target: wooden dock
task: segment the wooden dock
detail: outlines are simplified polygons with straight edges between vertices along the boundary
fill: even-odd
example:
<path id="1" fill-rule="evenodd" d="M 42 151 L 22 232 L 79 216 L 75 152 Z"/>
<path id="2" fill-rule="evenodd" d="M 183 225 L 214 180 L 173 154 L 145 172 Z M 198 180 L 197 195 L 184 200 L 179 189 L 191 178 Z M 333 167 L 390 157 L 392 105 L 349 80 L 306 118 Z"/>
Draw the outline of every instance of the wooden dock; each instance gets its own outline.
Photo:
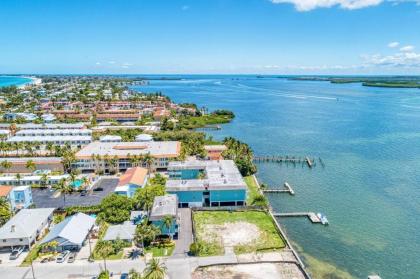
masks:
<path id="1" fill-rule="evenodd" d="M 312 159 L 308 156 L 301 157 L 297 156 L 254 156 L 253 161 L 257 163 L 285 163 L 286 165 L 291 164 L 294 166 L 302 165 L 300 166 L 304 167 L 302 166 L 307 166 L 310 168 L 312 168 L 316 166 L 316 162 L 315 158 Z M 325 168 L 325 164 L 320 157 L 318 158 L 320 165 L 324 168 Z"/>
<path id="2" fill-rule="evenodd" d="M 273 215 L 276 217 L 306 217 L 313 223 L 321 223 L 321 221 L 319 217 L 313 212 L 293 212 L 289 213 L 274 213 Z"/>
<path id="3" fill-rule="evenodd" d="M 284 184 L 284 188 L 282 189 L 263 189 L 262 191 L 266 193 L 289 193 L 290 195 L 294 195 L 295 193 L 291 186 L 286 182 Z"/>

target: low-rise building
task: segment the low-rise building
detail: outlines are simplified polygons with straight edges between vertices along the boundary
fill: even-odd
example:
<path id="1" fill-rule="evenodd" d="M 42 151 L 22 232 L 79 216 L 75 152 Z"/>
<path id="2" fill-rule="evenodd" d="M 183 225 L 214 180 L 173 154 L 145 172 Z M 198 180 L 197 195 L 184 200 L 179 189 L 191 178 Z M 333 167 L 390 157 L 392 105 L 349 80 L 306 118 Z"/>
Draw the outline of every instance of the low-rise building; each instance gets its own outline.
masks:
<path id="1" fill-rule="evenodd" d="M 95 224 L 95 218 L 91 216 L 87 215 L 83 213 L 78 213 L 74 215 L 69 217 L 68 217 L 63 221 L 55 225 L 41 242 L 41 244 L 44 244 L 56 241 L 58 245 L 55 250 L 60 251 L 68 250 L 73 251 L 79 251 L 82 247 L 84 243 Z"/>
<path id="2" fill-rule="evenodd" d="M 65 175 L 47 175 L 45 180 L 44 182 L 44 177 L 41 175 L 24 175 L 20 176 L 18 175 L 14 176 L 12 175 L 0 176 L 0 185 L 22 186 L 27 185 L 29 186 L 35 184 L 42 185 L 40 184 L 51 185 L 56 184 L 62 179 L 66 179 L 70 176 L 67 174 L 63 174 Z"/>
<path id="3" fill-rule="evenodd" d="M 123 240 L 128 242 L 132 242 L 135 236 L 136 226 L 137 225 L 135 225 L 129 221 L 127 221 L 122 224 L 114 225 L 109 226 L 103 239 L 104 241 L 108 241 Z"/>
<path id="4" fill-rule="evenodd" d="M 178 199 L 177 195 L 173 194 L 167 194 L 169 195 L 155 197 L 149 218 L 153 225 L 157 226 L 161 231 L 162 235 L 168 235 L 172 236 L 172 237 L 178 233 Z M 163 219 L 168 217 L 172 217 L 172 222 L 171 226 L 167 227 Z"/>
<path id="5" fill-rule="evenodd" d="M 223 206 L 241 206 L 245 204 L 247 192 L 247 187 L 238 169 L 232 160 L 222 160 L 218 161 L 214 160 L 207 161 L 195 160 L 182 162 L 174 161 L 169 163 L 168 168 L 169 178 L 166 183 L 166 189 L 168 193 L 177 194 L 179 201 L 179 207 Z"/>
<path id="6" fill-rule="evenodd" d="M 122 140 L 121 136 L 115 135 L 103 135 L 105 136 L 101 136 L 99 140 L 101 142 L 122 142 Z"/>
<path id="7" fill-rule="evenodd" d="M 62 172 L 64 170 L 61 157 L 11 157 L 9 158 L 0 158 L 0 172 L 15 173 L 32 173 L 33 171 L 32 169 L 28 169 L 27 166 L 28 161 L 33 162 L 35 166 L 35 170 L 46 170 Z M 6 161 L 11 163 L 11 167 L 6 169 L 1 163 Z"/>
<path id="8" fill-rule="evenodd" d="M 0 197 L 2 197 L 9 201 L 11 209 L 14 211 L 21 209 L 26 208 L 33 204 L 32 194 L 31 187 L 29 186 L 19 186 L 15 187 L 4 185 L 6 186 L 0 186 Z"/>
<path id="9" fill-rule="evenodd" d="M 84 172 L 92 172 L 99 169 L 107 173 L 114 167 L 106 160 L 108 159 L 118 158 L 117 167 L 119 171 L 124 171 L 133 166 L 133 156 L 137 156 L 149 154 L 153 159 L 153 163 L 151 167 L 155 169 L 166 169 L 170 159 L 176 158 L 180 155 L 181 147 L 181 143 L 176 141 L 148 142 L 122 142 L 118 143 L 108 142 L 102 142 L 96 141 L 86 146 L 76 153 L 76 161 L 73 166 Z M 147 167 L 147 163 L 143 163 L 143 167 Z"/>
<path id="10" fill-rule="evenodd" d="M 133 167 L 135 168 L 130 168 L 120 177 L 118 185 L 115 189 L 114 192 L 117 194 L 129 197 L 132 197 L 138 188 L 142 188 L 146 186 L 147 180 L 147 176 L 148 170 L 144 168 L 140 167 Z"/>
<path id="11" fill-rule="evenodd" d="M 228 148 L 224 145 L 205 145 L 204 148 L 206 150 L 207 154 L 207 159 L 212 160 L 221 160 L 223 159 L 222 154 Z"/>
<path id="12" fill-rule="evenodd" d="M 30 247 L 34 244 L 38 237 L 42 235 L 49 226 L 52 220 L 54 208 L 38 208 L 36 209 L 22 209 L 15 215 L 4 225 L 0 229 L 0 248 L 10 248 L 23 246 Z"/>

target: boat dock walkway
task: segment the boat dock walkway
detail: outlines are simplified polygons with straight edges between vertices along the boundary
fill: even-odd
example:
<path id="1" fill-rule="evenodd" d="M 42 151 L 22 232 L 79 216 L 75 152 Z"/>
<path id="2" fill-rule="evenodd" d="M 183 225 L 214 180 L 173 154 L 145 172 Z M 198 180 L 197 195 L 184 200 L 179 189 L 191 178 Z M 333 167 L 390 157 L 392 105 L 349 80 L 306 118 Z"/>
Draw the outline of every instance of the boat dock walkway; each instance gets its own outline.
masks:
<path id="1" fill-rule="evenodd" d="M 317 160 L 314 158 L 311 159 L 309 156 L 300 157 L 298 156 L 254 156 L 253 161 L 257 163 L 280 163 L 291 164 L 295 166 L 300 165 L 304 166 L 305 165 L 311 168 L 315 167 L 317 164 Z M 324 167 L 325 169 L 325 165 L 322 159 L 319 156 L 318 160 L 323 169 Z"/>
<path id="2" fill-rule="evenodd" d="M 307 217 L 313 223 L 321 223 L 321 221 L 319 217 L 313 212 L 293 212 L 289 213 L 274 213 L 272 214 L 276 217 Z"/>
<path id="3" fill-rule="evenodd" d="M 286 182 L 284 184 L 284 189 L 273 189 L 275 188 L 269 189 L 263 189 L 262 191 L 265 193 L 289 193 L 290 195 L 294 195 L 295 193 L 291 186 Z"/>

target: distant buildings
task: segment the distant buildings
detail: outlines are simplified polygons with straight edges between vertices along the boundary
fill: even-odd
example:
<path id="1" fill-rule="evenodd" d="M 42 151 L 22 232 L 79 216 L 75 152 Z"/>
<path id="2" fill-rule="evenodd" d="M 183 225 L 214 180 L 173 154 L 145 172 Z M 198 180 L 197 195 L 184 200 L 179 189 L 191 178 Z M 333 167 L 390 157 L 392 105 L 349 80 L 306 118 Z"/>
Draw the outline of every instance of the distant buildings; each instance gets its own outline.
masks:
<path id="1" fill-rule="evenodd" d="M 100 142 L 96 141 L 86 146 L 76 153 L 76 162 L 73 166 L 84 172 L 92 172 L 98 169 L 100 169 L 107 173 L 111 171 L 114 166 L 120 171 L 124 171 L 133 166 L 132 156 L 137 156 L 149 154 L 153 159 L 153 163 L 151 167 L 155 169 L 166 169 L 170 159 L 176 158 L 180 155 L 181 147 L 181 143 L 176 141 L 152 142 L 121 142 L 117 143 L 111 142 Z M 111 159 L 117 159 L 116 166 L 111 165 Z M 147 163 L 142 163 L 142 167 L 146 167 Z"/>
<path id="2" fill-rule="evenodd" d="M 192 161 L 178 162 L 176 161 L 170 162 L 168 166 L 169 179 L 166 183 L 166 188 L 167 192 L 178 196 L 180 207 L 222 206 L 241 206 L 245 204 L 247 187 L 238 169 L 232 160 L 208 161 L 200 161 L 194 160 Z"/>
<path id="3" fill-rule="evenodd" d="M 33 162 L 35 166 L 35 170 L 47 170 L 63 172 L 63 168 L 62 159 L 58 157 L 9 157 L 7 158 L 0 158 L 0 172 L 15 173 L 32 173 L 33 170 L 27 168 L 27 162 L 29 161 Z M 5 169 L 1 164 L 6 161 L 11 163 L 11 168 Z"/>
<path id="4" fill-rule="evenodd" d="M 95 224 L 95 218 L 90 216 L 83 213 L 78 213 L 74 215 L 69 217 L 68 217 L 63 221 L 53 226 L 47 236 L 42 240 L 41 244 L 45 244 L 55 241 L 59 244 L 56 248 L 57 251 L 63 251 L 67 250 L 74 251 L 79 251 L 82 247 L 88 235 L 91 231 Z"/>
<path id="5" fill-rule="evenodd" d="M 42 175 L 24 175 L 20 176 L 16 175 L 0 176 L 0 185 L 22 186 L 26 185 L 30 186 L 31 185 L 37 184 L 39 185 L 45 182 L 46 185 L 51 185 L 56 184 L 62 179 L 66 179 L 70 176 L 67 174 L 63 174 L 65 175 L 49 175 L 45 176 L 46 180 L 44 182 L 43 179 L 44 179 Z"/>
<path id="6" fill-rule="evenodd" d="M 138 167 L 133 167 L 135 168 L 130 168 L 120 177 L 118 185 L 115 189 L 114 192 L 117 194 L 129 197 L 132 197 L 137 189 L 146 186 L 147 180 L 147 176 L 148 170 L 144 168 Z"/>
<path id="7" fill-rule="evenodd" d="M 29 186 L 19 186 L 15 187 L 9 186 L 0 186 L 0 197 L 3 197 L 10 202 L 11 209 L 14 211 L 21 209 L 26 208 L 33 204 L 32 194 L 31 187 Z"/>
<path id="8" fill-rule="evenodd" d="M 52 220 L 54 208 L 41 208 L 39 209 L 22 209 L 8 221 L 5 225 L 0 228 L 0 248 L 11 248 L 21 246 L 25 246 L 30 247 L 36 240 L 38 236 L 42 235 L 44 231 L 48 228 Z"/>

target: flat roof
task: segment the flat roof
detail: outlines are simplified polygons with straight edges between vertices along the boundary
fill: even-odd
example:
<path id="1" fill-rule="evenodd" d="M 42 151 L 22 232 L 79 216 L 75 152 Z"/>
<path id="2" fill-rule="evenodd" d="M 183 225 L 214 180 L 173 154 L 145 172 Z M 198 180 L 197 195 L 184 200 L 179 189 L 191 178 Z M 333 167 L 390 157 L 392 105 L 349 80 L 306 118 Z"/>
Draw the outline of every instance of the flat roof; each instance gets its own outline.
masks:
<path id="1" fill-rule="evenodd" d="M 70 135 L 65 136 L 57 135 L 53 136 L 50 135 L 46 136 L 15 136 L 8 139 L 7 142 L 57 142 L 55 141 L 64 142 L 85 141 L 89 141 L 89 143 L 92 139 L 92 137 L 90 136 Z"/>
<path id="2" fill-rule="evenodd" d="M 155 197 L 150 215 L 150 220 L 153 221 L 159 220 L 163 218 L 165 216 L 171 216 L 175 217 L 177 214 L 178 200 L 177 195 L 173 194 L 168 194 L 164 196 L 159 196 Z"/>
<path id="3" fill-rule="evenodd" d="M 16 137 L 17 136 L 29 134 L 34 135 L 61 135 L 59 134 L 66 135 L 83 134 L 87 135 L 91 135 L 92 131 L 89 129 L 79 129 L 81 130 L 75 129 L 38 129 L 34 130 L 21 130 L 15 133 Z"/>
<path id="4" fill-rule="evenodd" d="M 143 155 L 148 153 L 152 156 L 157 158 L 166 157 L 172 158 L 179 156 L 180 152 L 181 143 L 177 141 L 146 142 L 102 142 L 96 141 L 89 144 L 76 153 L 76 159 L 90 159 L 93 154 L 101 156 L 116 156 L 120 158 L 126 158 L 128 154 L 135 155 Z"/>
<path id="5" fill-rule="evenodd" d="M 168 169 L 170 171 L 185 170 L 191 169 L 192 170 L 203 170 L 206 175 L 204 179 L 188 179 L 184 180 L 178 179 L 171 179 L 166 181 L 166 187 L 168 191 L 177 191 L 206 190 L 204 189 L 213 190 L 231 190 L 246 189 L 247 186 L 234 161 L 230 160 L 212 160 L 208 161 L 198 160 L 192 160 L 188 161 L 179 161 L 169 162 Z"/>
<path id="6" fill-rule="evenodd" d="M 0 158 L 0 162 L 5 161 L 11 162 L 13 164 L 26 164 L 27 161 L 32 161 L 36 164 L 58 163 L 62 163 L 61 162 L 62 159 L 59 157 L 7 157 L 5 158 Z"/>

